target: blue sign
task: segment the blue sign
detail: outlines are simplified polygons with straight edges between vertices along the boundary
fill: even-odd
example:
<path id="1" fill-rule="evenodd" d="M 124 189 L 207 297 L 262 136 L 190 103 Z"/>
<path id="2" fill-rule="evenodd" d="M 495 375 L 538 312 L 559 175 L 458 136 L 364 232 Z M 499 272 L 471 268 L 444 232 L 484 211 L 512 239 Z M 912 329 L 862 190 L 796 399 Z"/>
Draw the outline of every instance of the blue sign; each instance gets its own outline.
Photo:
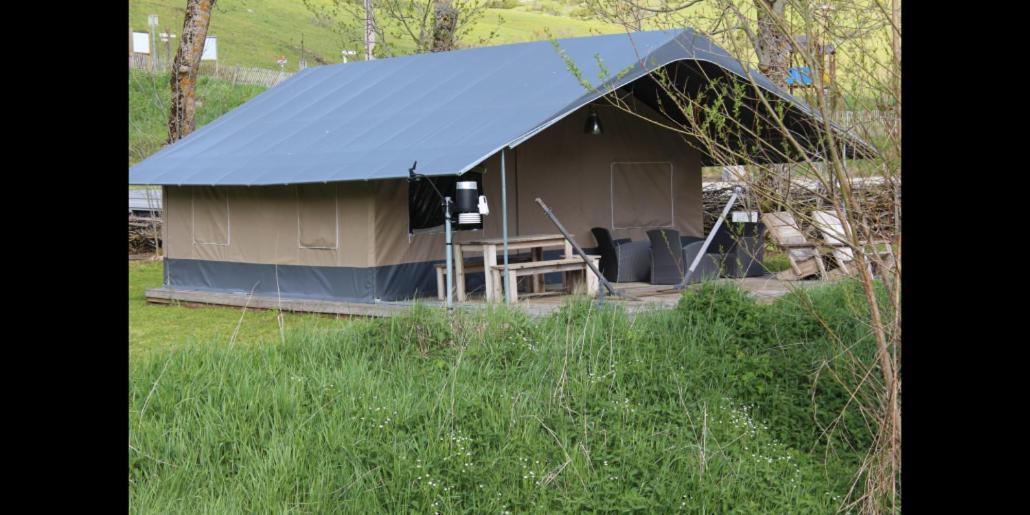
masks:
<path id="1" fill-rule="evenodd" d="M 786 81 L 788 85 L 795 86 L 810 86 L 814 84 L 811 75 L 811 70 L 809 66 L 805 66 L 803 67 L 792 67 L 788 68 L 788 75 Z"/>

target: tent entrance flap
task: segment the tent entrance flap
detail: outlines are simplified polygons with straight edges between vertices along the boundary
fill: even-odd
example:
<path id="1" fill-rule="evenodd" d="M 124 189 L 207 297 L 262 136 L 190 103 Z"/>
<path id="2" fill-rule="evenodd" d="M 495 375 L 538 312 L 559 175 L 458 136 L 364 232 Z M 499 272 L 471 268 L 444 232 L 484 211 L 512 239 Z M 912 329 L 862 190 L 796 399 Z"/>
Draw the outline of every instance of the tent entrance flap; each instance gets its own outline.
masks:
<path id="1" fill-rule="evenodd" d="M 455 199 L 456 195 L 457 181 L 476 181 L 478 191 L 483 191 L 483 177 L 482 172 L 469 172 L 461 176 L 423 176 L 417 181 L 408 180 L 408 199 L 409 235 L 417 231 L 444 227 L 445 217 L 440 197 L 434 187 L 445 195 Z M 455 226 L 453 230 L 480 230 L 484 227 L 481 221 L 479 224 L 464 224 Z M 451 220 L 458 220 L 458 214 L 453 203 L 451 209 Z"/>

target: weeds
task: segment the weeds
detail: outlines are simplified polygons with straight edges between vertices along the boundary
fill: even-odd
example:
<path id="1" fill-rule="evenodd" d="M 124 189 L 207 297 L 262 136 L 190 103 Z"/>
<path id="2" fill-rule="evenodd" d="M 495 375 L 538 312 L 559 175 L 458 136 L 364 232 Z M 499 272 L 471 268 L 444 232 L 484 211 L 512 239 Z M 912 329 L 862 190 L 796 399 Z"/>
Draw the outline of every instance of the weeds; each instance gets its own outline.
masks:
<path id="1" fill-rule="evenodd" d="M 832 512 L 846 493 L 853 467 L 862 457 L 847 440 L 869 438 L 859 417 L 847 412 L 830 435 L 822 431 L 847 399 L 846 388 L 819 370 L 833 364 L 835 350 L 795 295 L 764 307 L 731 287 L 705 287 L 687 292 L 676 310 L 629 317 L 614 305 L 601 309 L 580 298 L 542 321 L 502 307 L 488 312 L 448 312 L 420 305 L 403 317 L 352 322 L 344 326 L 288 326 L 284 343 L 272 334 L 267 345 L 184 347 L 145 354 L 130 365 L 130 500 L 132 511 L 176 511 L 188 497 L 192 507 L 208 511 L 417 511 L 421 512 L 682 511 Z M 852 320 L 849 286 L 836 286 L 812 292 L 806 304 L 847 338 L 853 338 L 858 359 L 868 359 L 870 340 Z"/>

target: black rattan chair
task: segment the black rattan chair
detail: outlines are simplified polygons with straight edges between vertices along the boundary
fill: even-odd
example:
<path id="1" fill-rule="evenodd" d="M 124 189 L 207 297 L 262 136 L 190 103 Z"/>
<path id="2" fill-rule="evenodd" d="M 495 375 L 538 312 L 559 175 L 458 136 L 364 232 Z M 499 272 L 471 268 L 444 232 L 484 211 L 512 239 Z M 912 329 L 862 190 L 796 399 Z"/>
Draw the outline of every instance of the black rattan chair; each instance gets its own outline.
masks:
<path id="1" fill-rule="evenodd" d="M 643 241 L 634 242 L 628 239 L 613 239 L 608 228 L 595 227 L 590 230 L 598 243 L 597 252 L 601 257 L 599 265 L 600 270 L 607 280 L 613 282 L 641 282 L 648 281 L 650 273 L 650 243 Z"/>
<path id="2" fill-rule="evenodd" d="M 765 226 L 760 222 L 730 223 L 725 231 L 732 239 L 732 243 L 727 251 L 723 266 L 726 276 L 737 278 L 762 276 L 768 273 L 763 264 L 765 245 Z"/>
<path id="3" fill-rule="evenodd" d="M 691 238 L 685 247 L 678 231 L 674 229 L 660 228 L 647 232 L 651 245 L 651 284 L 679 284 L 704 243 L 703 239 Z M 689 283 L 695 283 L 707 280 L 718 278 L 723 257 L 721 254 L 711 253 L 711 247 L 702 258 L 690 279 Z"/>

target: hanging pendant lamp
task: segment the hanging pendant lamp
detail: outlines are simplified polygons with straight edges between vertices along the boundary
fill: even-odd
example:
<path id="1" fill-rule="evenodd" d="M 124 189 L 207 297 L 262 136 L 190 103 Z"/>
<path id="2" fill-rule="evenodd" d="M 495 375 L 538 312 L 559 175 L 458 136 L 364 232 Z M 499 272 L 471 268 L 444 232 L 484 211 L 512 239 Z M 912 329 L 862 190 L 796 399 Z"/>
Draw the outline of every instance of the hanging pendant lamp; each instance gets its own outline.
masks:
<path id="1" fill-rule="evenodd" d="M 603 134 L 603 130 L 600 122 L 599 117 L 595 110 L 591 107 L 591 111 L 587 119 L 585 127 L 584 132 L 595 136 Z"/>

